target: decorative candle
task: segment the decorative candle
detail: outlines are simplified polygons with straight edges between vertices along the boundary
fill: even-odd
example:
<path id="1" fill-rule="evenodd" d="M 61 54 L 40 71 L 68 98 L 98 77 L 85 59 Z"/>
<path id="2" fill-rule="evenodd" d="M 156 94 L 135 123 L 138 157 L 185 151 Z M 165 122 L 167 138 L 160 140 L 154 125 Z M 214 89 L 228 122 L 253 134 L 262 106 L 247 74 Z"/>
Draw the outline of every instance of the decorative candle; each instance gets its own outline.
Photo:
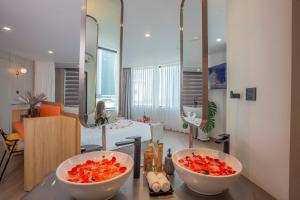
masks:
<path id="1" fill-rule="evenodd" d="M 157 161 L 156 167 L 157 171 L 157 172 L 161 172 L 163 171 L 162 166 L 163 166 L 162 162 L 163 158 L 163 143 L 159 143 L 158 146 Z"/>
<path id="2" fill-rule="evenodd" d="M 153 143 L 150 143 L 149 145 L 150 151 L 151 151 L 153 155 L 154 165 L 155 169 L 154 170 L 158 169 L 157 168 L 157 154 Z"/>
<path id="3" fill-rule="evenodd" d="M 144 151 L 144 172 L 147 172 L 152 171 L 153 167 L 153 153 L 150 151 Z"/>

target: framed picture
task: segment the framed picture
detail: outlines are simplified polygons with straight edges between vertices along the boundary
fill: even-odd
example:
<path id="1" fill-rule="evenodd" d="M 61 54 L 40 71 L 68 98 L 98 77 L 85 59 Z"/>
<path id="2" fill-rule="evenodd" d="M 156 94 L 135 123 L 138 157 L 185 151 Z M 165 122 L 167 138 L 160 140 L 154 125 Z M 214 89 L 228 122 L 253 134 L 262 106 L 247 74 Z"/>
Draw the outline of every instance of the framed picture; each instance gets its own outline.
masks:
<path id="1" fill-rule="evenodd" d="M 226 70 L 226 63 L 222 64 L 215 66 L 209 68 L 209 88 L 212 89 L 226 89 L 227 87 Z"/>

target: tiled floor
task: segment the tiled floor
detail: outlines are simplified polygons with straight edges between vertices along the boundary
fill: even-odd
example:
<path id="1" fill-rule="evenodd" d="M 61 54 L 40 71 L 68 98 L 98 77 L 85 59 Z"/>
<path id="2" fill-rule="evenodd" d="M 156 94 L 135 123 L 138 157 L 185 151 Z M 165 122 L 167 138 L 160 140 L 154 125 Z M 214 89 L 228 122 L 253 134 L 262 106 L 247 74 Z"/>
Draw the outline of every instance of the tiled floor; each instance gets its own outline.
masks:
<path id="1" fill-rule="evenodd" d="M 163 139 L 164 140 L 160 141 L 164 143 L 165 150 L 168 150 L 166 149 L 171 148 L 172 152 L 176 151 L 181 149 L 188 148 L 189 144 L 188 137 L 188 135 L 186 134 L 175 132 L 166 131 L 165 130 Z M 222 145 L 214 143 L 213 141 L 207 142 L 202 142 L 198 140 L 193 140 L 193 146 L 194 148 L 205 147 L 221 150 L 222 150 Z"/>

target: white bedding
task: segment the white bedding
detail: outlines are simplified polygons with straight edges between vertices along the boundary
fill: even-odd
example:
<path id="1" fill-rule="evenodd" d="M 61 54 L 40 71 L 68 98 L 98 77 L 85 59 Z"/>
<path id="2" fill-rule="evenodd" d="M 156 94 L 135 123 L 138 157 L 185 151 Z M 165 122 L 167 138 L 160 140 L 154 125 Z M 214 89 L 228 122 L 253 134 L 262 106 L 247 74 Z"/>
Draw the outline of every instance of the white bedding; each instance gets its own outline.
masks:
<path id="1" fill-rule="evenodd" d="M 107 145 L 106 149 L 109 150 L 117 149 L 119 147 L 115 146 L 116 141 L 117 142 L 125 141 L 126 137 L 135 136 L 141 136 L 143 142 L 151 140 L 151 129 L 149 124 L 142 123 L 129 120 L 118 120 L 120 121 L 110 124 L 106 125 L 106 145 Z M 89 145 L 91 144 L 102 145 L 102 128 L 100 127 L 90 128 L 86 128 L 82 126 L 81 127 L 81 145 Z"/>

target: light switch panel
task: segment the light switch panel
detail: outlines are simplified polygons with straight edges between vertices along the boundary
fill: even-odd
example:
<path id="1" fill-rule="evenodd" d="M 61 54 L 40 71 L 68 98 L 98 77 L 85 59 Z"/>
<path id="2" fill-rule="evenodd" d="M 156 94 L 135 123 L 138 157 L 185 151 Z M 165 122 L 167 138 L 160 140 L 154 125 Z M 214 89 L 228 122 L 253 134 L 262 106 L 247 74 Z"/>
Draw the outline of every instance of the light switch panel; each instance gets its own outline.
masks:
<path id="1" fill-rule="evenodd" d="M 256 101 L 256 88 L 246 88 L 246 100 L 249 101 Z"/>

